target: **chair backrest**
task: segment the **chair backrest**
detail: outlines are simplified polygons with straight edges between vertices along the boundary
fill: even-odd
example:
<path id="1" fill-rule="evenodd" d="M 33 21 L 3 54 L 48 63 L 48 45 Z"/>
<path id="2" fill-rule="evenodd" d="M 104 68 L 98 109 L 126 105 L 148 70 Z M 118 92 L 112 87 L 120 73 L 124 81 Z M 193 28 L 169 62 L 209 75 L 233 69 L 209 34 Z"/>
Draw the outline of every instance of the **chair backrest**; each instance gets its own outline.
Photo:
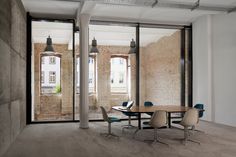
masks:
<path id="1" fill-rule="evenodd" d="M 104 121 L 108 121 L 109 120 L 108 117 L 107 113 L 104 107 L 102 106 L 99 107 L 101 108 Z"/>
<path id="2" fill-rule="evenodd" d="M 162 110 L 157 110 L 159 111 L 155 111 L 151 118 L 150 123 L 151 126 L 155 128 L 159 128 L 165 126 L 166 126 L 167 122 L 167 112 Z"/>
<path id="3" fill-rule="evenodd" d="M 122 103 L 122 106 L 126 107 L 128 103 L 127 101 L 126 101 Z"/>
<path id="4" fill-rule="evenodd" d="M 193 107 L 200 110 L 199 113 L 199 118 L 203 117 L 204 109 L 204 104 L 197 104 Z"/>
<path id="5" fill-rule="evenodd" d="M 145 101 L 144 104 L 144 106 L 147 106 L 145 107 L 149 106 L 153 106 L 153 103 L 149 101 Z"/>
<path id="6" fill-rule="evenodd" d="M 198 117 L 199 119 L 198 114 L 199 111 L 197 109 L 193 108 L 192 108 L 190 109 L 185 113 L 183 118 L 181 122 L 182 125 L 187 126 L 193 126 L 197 124 L 198 122 Z"/>
<path id="7" fill-rule="evenodd" d="M 135 101 L 128 101 L 127 106 L 125 106 L 129 109 L 133 106 L 134 102 Z"/>

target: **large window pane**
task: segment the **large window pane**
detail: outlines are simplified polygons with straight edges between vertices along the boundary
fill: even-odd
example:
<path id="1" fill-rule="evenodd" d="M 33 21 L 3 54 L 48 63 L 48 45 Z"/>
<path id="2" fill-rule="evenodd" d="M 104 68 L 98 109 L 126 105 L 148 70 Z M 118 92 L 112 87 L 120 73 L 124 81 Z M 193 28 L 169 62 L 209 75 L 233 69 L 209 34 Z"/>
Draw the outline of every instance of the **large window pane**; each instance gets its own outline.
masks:
<path id="1" fill-rule="evenodd" d="M 136 77 L 135 55 L 128 54 L 130 49 L 130 43 L 132 39 L 136 39 L 136 27 L 123 26 L 97 25 L 89 25 L 89 43 L 91 44 L 92 39 L 96 38 L 99 52 L 96 56 L 95 60 L 96 64 L 95 76 L 91 73 L 94 66 L 89 66 L 90 70 L 89 71 L 90 75 L 89 82 L 95 77 L 95 85 L 96 89 L 94 93 L 89 93 L 89 120 L 102 119 L 102 114 L 99 106 L 103 106 L 109 113 L 122 118 L 126 118 L 128 117 L 119 112 L 113 111 L 111 108 L 116 105 L 121 105 L 125 101 L 131 100 L 135 100 L 135 93 L 136 95 L 135 84 Z"/>
<path id="2" fill-rule="evenodd" d="M 140 28 L 140 78 L 140 92 L 141 104 L 139 105 L 144 105 L 144 101 L 151 101 L 155 105 L 180 105 L 180 91 L 181 83 L 180 79 L 181 74 L 180 67 L 180 61 L 181 39 L 180 30 L 176 29 L 171 29 L 149 28 Z"/>
<path id="3" fill-rule="evenodd" d="M 32 21 L 32 71 L 31 75 L 32 85 L 32 121 L 56 121 L 73 120 L 73 55 L 72 43 L 73 23 L 58 22 L 36 21 Z M 51 40 L 52 44 L 48 43 L 48 39 Z"/>

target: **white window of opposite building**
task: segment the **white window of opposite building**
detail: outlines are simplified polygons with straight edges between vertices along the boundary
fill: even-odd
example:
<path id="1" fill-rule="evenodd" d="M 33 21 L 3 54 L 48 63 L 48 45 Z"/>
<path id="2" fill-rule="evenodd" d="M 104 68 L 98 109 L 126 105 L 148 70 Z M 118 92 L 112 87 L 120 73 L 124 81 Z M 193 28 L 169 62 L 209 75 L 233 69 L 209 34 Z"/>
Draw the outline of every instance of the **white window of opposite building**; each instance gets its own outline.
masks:
<path id="1" fill-rule="evenodd" d="M 41 59 L 41 94 L 53 94 L 58 93 L 58 92 L 61 87 L 60 80 L 61 82 L 61 74 L 60 76 L 61 71 L 61 67 L 60 63 L 61 59 L 59 56 L 42 56 Z"/>
<path id="2" fill-rule="evenodd" d="M 111 72 L 110 70 L 111 77 L 110 75 L 111 81 L 111 92 L 126 93 L 127 91 L 127 62 L 127 58 L 121 57 L 112 57 L 111 60 Z"/>

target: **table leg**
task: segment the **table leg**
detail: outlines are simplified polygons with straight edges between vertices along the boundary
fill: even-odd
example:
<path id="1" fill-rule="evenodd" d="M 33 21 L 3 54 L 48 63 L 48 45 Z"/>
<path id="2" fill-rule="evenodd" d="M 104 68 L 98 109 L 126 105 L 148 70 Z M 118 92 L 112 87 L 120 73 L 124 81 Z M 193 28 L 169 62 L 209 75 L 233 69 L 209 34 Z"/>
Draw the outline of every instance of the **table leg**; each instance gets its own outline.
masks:
<path id="1" fill-rule="evenodd" d="M 168 112 L 168 125 L 170 129 L 171 127 L 171 112 Z"/>
<path id="2" fill-rule="evenodd" d="M 141 113 L 138 113 L 138 129 L 141 129 Z"/>

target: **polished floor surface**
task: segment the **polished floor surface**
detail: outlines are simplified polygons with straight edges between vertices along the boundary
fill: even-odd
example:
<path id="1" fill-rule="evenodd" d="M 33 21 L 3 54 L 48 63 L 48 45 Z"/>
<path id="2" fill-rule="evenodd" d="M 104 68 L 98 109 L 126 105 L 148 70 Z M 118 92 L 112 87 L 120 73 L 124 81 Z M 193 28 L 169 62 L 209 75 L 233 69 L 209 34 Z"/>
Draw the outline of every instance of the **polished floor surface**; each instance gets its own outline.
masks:
<path id="1" fill-rule="evenodd" d="M 153 144 L 144 141 L 153 138 L 153 130 L 142 130 L 137 133 L 135 138 L 131 138 L 135 129 L 127 130 L 122 134 L 121 126 L 127 123 L 127 121 L 122 121 L 124 122 L 112 124 L 112 131 L 121 138 L 110 138 L 102 136 L 99 134 L 107 131 L 107 123 L 103 122 L 93 122 L 89 124 L 89 129 L 79 129 L 79 123 L 46 124 L 28 125 L 17 138 L 15 142 L 11 146 L 4 156 L 5 157 L 160 157 L 164 156 L 169 157 L 236 157 L 236 128 L 207 122 L 201 121 L 197 128 L 205 132 L 206 133 L 196 132 L 192 137 L 193 139 L 202 143 L 199 145 L 195 143 L 189 142 L 185 145 L 180 142 L 177 138 L 183 138 L 183 131 L 175 128 L 169 129 L 162 129 L 158 131 L 158 135 L 161 141 L 169 144 L 169 146 L 157 143 Z M 133 121 L 131 122 L 134 124 L 137 122 Z"/>

